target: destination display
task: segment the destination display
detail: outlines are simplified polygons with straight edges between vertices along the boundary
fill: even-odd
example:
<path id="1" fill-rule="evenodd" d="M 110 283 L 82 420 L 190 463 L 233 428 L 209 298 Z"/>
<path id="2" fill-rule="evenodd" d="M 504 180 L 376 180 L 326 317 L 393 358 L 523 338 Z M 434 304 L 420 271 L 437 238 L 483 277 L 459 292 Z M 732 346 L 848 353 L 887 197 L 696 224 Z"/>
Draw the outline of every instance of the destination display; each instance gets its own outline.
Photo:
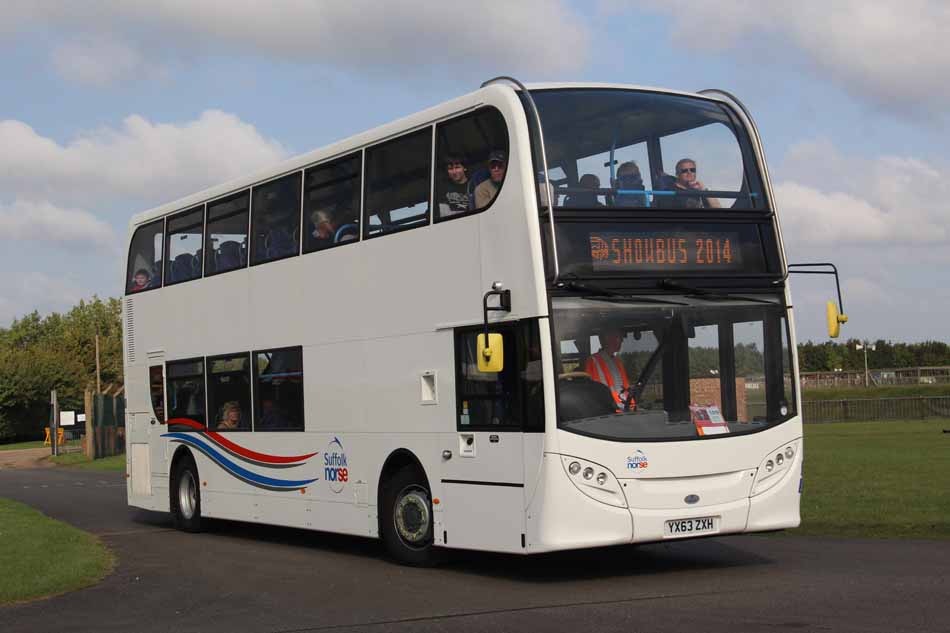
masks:
<path id="1" fill-rule="evenodd" d="M 668 231 L 598 231 L 589 233 L 590 261 L 594 272 L 629 272 L 666 270 L 690 272 L 713 271 L 736 271 L 745 269 L 742 243 L 738 232 L 722 231 L 692 231 L 672 230 Z"/>

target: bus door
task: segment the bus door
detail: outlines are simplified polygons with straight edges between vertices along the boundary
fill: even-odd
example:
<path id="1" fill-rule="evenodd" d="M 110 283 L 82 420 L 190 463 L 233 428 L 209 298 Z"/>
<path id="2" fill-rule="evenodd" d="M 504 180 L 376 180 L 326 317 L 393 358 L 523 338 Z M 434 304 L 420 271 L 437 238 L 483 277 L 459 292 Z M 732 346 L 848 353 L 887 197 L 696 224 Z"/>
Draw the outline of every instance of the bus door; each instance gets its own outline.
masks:
<path id="1" fill-rule="evenodd" d="M 148 370 L 151 404 L 151 409 L 148 419 L 148 443 L 150 447 L 150 464 L 152 472 L 162 474 L 167 473 L 167 462 L 165 452 L 165 446 L 168 440 L 160 437 L 167 431 L 165 408 L 165 377 L 164 356 L 160 358 L 150 358 Z"/>
<path id="2" fill-rule="evenodd" d="M 540 392 L 540 349 L 536 366 L 529 363 L 531 337 L 528 332 L 537 333 L 537 320 L 491 328 L 503 335 L 505 364 L 500 373 L 478 372 L 475 339 L 481 328 L 458 329 L 455 336 L 456 392 L 455 432 L 442 435 L 442 504 L 444 539 L 449 547 L 472 548 L 517 551 L 523 547 L 525 495 L 524 436 L 527 412 L 531 401 L 544 402 Z M 536 385 L 526 379 L 534 368 L 537 374 Z"/>
<path id="3" fill-rule="evenodd" d="M 166 428 L 165 421 L 164 378 L 164 357 L 154 358 L 150 355 L 147 366 L 134 368 L 128 371 L 129 378 L 149 383 L 149 397 L 131 397 L 127 400 L 126 421 L 126 446 L 130 480 L 130 494 L 138 496 L 151 496 L 151 474 L 156 473 L 166 473 L 163 440 L 160 436 Z M 127 393 L 139 396 L 144 393 L 139 389 L 132 389 Z"/>

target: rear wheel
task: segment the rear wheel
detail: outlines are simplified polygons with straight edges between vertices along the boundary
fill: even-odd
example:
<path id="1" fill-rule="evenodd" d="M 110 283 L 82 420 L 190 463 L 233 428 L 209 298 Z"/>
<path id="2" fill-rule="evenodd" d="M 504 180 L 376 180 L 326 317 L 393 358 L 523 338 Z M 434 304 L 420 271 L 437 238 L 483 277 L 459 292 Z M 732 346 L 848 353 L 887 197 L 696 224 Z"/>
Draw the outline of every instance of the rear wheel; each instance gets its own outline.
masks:
<path id="1" fill-rule="evenodd" d="M 396 472 L 392 478 L 384 484 L 382 492 L 382 507 L 381 534 L 390 555 L 400 563 L 416 566 L 427 566 L 436 563 L 436 558 L 433 543 L 433 517 L 430 491 L 423 477 L 416 468 L 406 467 Z"/>
<path id="2" fill-rule="evenodd" d="M 201 503 L 198 473 L 193 457 L 189 454 L 177 462 L 173 471 L 170 489 L 170 505 L 173 521 L 176 528 L 189 532 L 197 532 L 201 530 Z"/>

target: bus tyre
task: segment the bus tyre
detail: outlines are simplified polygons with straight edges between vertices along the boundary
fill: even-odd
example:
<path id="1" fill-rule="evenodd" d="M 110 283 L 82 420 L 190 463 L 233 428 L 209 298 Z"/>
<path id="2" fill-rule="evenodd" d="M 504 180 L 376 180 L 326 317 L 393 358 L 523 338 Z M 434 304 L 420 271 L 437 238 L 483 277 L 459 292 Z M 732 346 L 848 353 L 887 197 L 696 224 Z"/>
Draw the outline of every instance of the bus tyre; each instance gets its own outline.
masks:
<path id="1" fill-rule="evenodd" d="M 174 526 L 178 529 L 188 532 L 199 532 L 201 528 L 201 499 L 197 466 L 192 456 L 188 454 L 177 462 L 173 470 L 170 491 L 170 506 Z"/>
<path id="2" fill-rule="evenodd" d="M 431 494 L 423 476 L 414 467 L 406 467 L 396 472 L 384 485 L 382 492 L 382 501 L 383 515 L 381 523 L 381 536 L 390 555 L 400 563 L 413 566 L 428 566 L 434 564 L 436 560 L 433 544 L 433 519 Z"/>

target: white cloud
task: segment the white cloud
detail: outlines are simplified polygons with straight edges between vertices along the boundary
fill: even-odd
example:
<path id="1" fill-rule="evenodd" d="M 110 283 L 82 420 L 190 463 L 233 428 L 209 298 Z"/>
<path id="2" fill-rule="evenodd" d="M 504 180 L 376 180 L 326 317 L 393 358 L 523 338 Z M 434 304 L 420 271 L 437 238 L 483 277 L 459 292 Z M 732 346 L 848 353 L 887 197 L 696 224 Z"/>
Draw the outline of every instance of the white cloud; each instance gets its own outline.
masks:
<path id="1" fill-rule="evenodd" d="M 52 63 L 59 75 L 68 80 L 99 87 L 144 76 L 161 76 L 166 73 L 163 69 L 150 66 L 143 58 L 142 53 L 127 43 L 108 36 L 84 37 L 69 41 L 57 47 L 52 54 Z"/>
<path id="2" fill-rule="evenodd" d="M 606 0 L 601 4 L 609 12 L 633 7 L 668 14 L 674 23 L 674 40 L 695 50 L 730 51 L 742 56 L 742 44 L 752 39 L 767 42 L 766 46 L 780 58 L 783 45 L 789 45 L 821 73 L 844 86 L 848 91 L 880 105 L 898 110 L 940 113 L 950 104 L 950 82 L 943 81 L 950 73 L 950 4 L 943 0 L 834 0 L 800 0 L 790 3 L 743 0 L 639 0 L 635 4 L 627 0 Z"/>
<path id="3" fill-rule="evenodd" d="M 561 0 L 523 0 L 519 2 L 478 4 L 463 0 L 379 2 L 375 0 L 349 0 L 345 2 L 314 2 L 310 0 L 286 0 L 264 3 L 207 0 L 197 3 L 186 0 L 155 2 L 120 0 L 91 0 L 71 6 L 49 0 L 39 0 L 29 5 L 15 1 L 0 17 L 99 36 L 112 32 L 141 43 L 138 55 L 165 57 L 187 54 L 200 57 L 225 52 L 229 54 L 261 54 L 287 60 L 369 72 L 399 71 L 395 78 L 405 80 L 407 72 L 429 72 L 435 68 L 461 75 L 481 77 L 489 69 L 504 69 L 510 72 L 562 72 L 580 69 L 587 61 L 589 34 L 584 20 Z M 109 62 L 103 74 L 73 72 L 66 76 L 79 81 L 98 81 L 128 64 L 128 55 L 117 62 L 97 55 L 89 57 Z"/>
<path id="4" fill-rule="evenodd" d="M 59 208 L 45 201 L 30 201 L 17 199 L 12 205 L 7 206 L 0 204 L 0 240 L 24 240 L 59 243 L 74 242 L 78 245 L 97 246 L 116 246 L 116 236 L 112 228 L 106 223 L 86 211 L 75 209 Z"/>
<path id="5" fill-rule="evenodd" d="M 80 205 L 101 207 L 110 202 L 136 200 L 150 204 L 167 201 L 253 171 L 286 158 L 289 153 L 280 143 L 262 136 L 255 127 L 228 113 L 212 110 L 202 113 L 198 119 L 180 124 L 154 123 L 137 114 L 127 117 L 119 128 L 104 128 L 86 132 L 63 145 L 39 134 L 25 123 L 13 120 L 0 121 L 0 146 L 11 150 L 0 153 L 0 190 L 22 198 L 47 201 L 60 206 Z"/>
<path id="6" fill-rule="evenodd" d="M 270 165 L 287 157 L 287 149 L 231 114 L 209 110 L 196 119 L 182 123 L 156 123 L 134 114 L 117 126 L 88 131 L 65 143 L 43 136 L 22 121 L 0 121 L 0 196 L 0 297 L 0 325 L 35 309 L 45 312 L 66 309 L 95 290 L 107 297 L 122 287 L 115 284 L 128 219 L 138 211 Z M 72 273 L 82 276 L 84 286 L 72 279 Z M 44 246 L 42 256 L 36 255 L 36 245 Z M 24 272 L 24 265 L 44 271 Z"/>
<path id="7" fill-rule="evenodd" d="M 875 339 L 914 340 L 945 337 L 947 316 L 950 312 L 950 291 L 944 283 L 950 254 L 950 166 L 910 157 L 886 156 L 869 158 L 841 153 L 829 140 L 814 140 L 795 144 L 773 172 L 779 214 L 790 262 L 831 261 L 839 267 L 845 308 L 850 318 L 841 336 Z M 835 297 L 833 279 L 803 275 L 791 280 L 800 339 L 824 340 L 824 301 Z M 908 330 L 907 310 L 914 311 L 914 327 Z"/>
<path id="8" fill-rule="evenodd" d="M 42 314 L 54 311 L 66 311 L 83 299 L 89 299 L 92 293 L 80 284 L 68 273 L 53 275 L 37 272 L 12 271 L 0 273 L 0 323 L 4 326 L 16 318 L 21 318 L 34 310 L 38 310 Z"/>
<path id="9" fill-rule="evenodd" d="M 886 156 L 870 159 L 859 156 L 842 155 L 827 139 L 800 143 L 792 147 L 776 174 L 781 174 L 776 190 L 782 226 L 792 239 L 828 244 L 850 243 L 894 247 L 916 244 L 937 244 L 950 249 L 950 168 L 910 157 Z"/>

